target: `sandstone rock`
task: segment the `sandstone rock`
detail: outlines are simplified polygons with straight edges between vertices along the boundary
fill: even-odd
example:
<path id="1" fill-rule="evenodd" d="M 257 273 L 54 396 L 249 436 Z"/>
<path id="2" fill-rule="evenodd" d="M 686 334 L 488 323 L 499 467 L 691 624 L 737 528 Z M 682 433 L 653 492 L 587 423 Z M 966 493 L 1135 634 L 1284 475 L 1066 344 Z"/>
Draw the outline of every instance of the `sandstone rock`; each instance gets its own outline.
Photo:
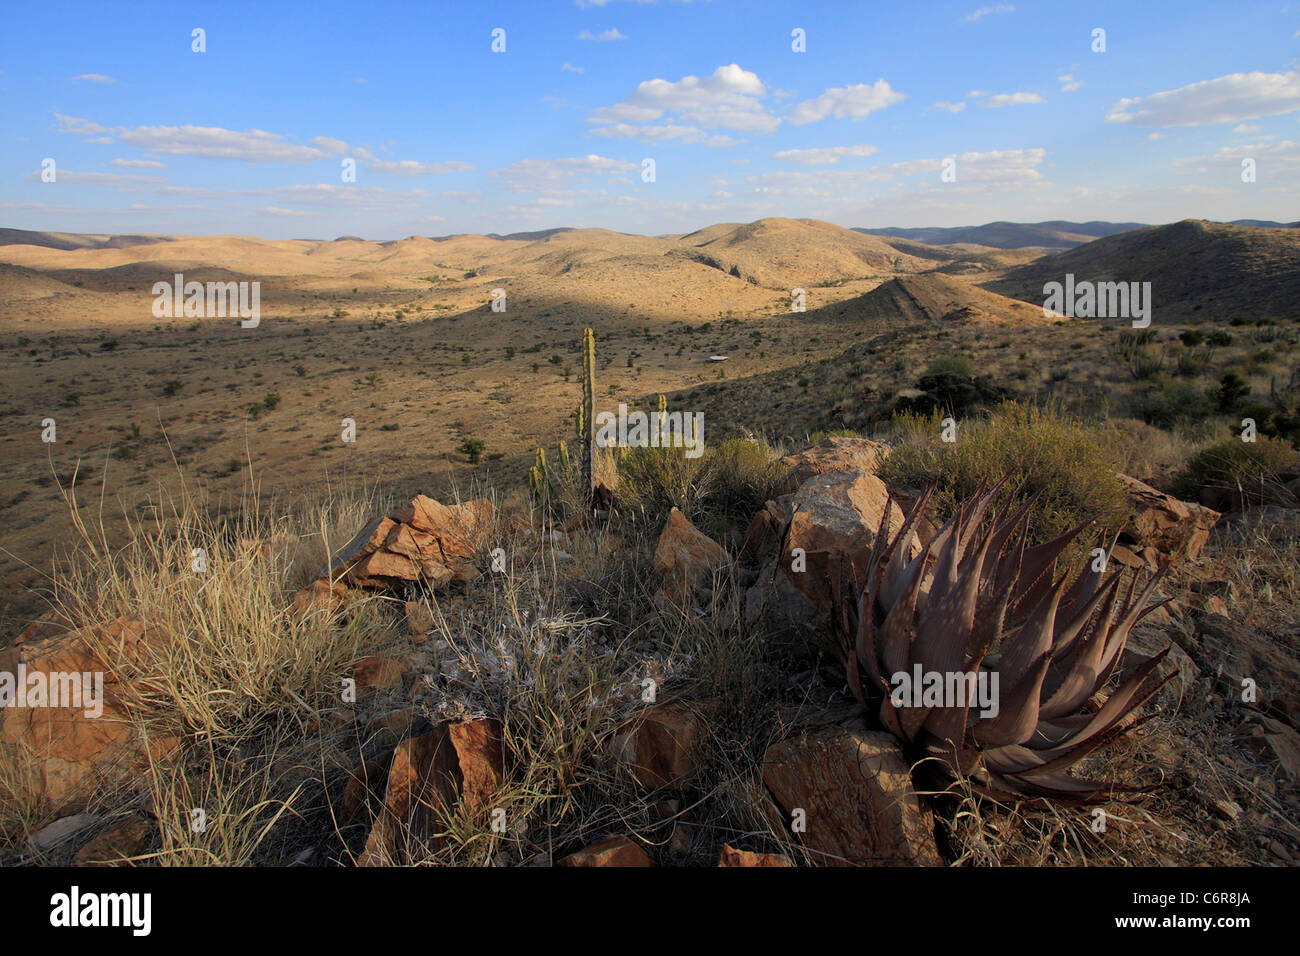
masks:
<path id="1" fill-rule="evenodd" d="M 762 780 L 790 822 L 794 811 L 802 810 L 806 831 L 798 834 L 820 865 L 943 865 L 934 842 L 932 817 L 915 794 L 908 768 L 892 734 L 835 726 L 814 729 L 771 746 L 763 759 Z"/>
<path id="2" fill-rule="evenodd" d="M 388 773 L 383 808 L 370 833 L 358 866 L 416 863 L 435 849 L 439 841 L 436 833 L 438 816 L 435 808 L 445 808 L 452 805 L 459 789 L 459 770 L 455 752 L 446 725 L 439 725 L 426 734 L 405 739 L 396 747 Z"/>
<path id="3" fill-rule="evenodd" d="M 125 858 L 134 857 L 143 851 L 154 828 L 153 823 L 142 815 L 132 814 L 112 825 L 78 850 L 73 859 L 74 865 L 81 866 L 113 865 Z"/>
<path id="4" fill-rule="evenodd" d="M 1172 673 L 1173 677 L 1158 691 L 1153 699 L 1157 706 L 1169 710 L 1194 697 L 1194 688 L 1201 675 L 1200 670 L 1178 643 L 1172 641 L 1169 628 L 1150 625 L 1148 621 L 1153 615 L 1149 615 L 1130 632 L 1118 666 L 1121 675 L 1126 675 L 1138 666 L 1168 648 L 1168 654 L 1158 667 L 1157 673 L 1160 679 Z"/>
<path id="5" fill-rule="evenodd" d="M 677 606 L 691 605 L 700 600 L 712 587 L 715 575 L 728 567 L 730 559 L 724 549 L 697 529 L 678 509 L 673 508 L 658 542 L 654 555 L 653 567 L 661 582 L 658 597 Z"/>
<path id="6" fill-rule="evenodd" d="M 387 754 L 384 759 L 375 759 L 366 761 L 350 773 L 344 791 L 340 808 L 340 819 L 342 823 L 347 824 L 359 819 L 372 802 L 382 799 L 386 791 L 388 769 L 391 762 L 391 754 Z"/>
<path id="7" fill-rule="evenodd" d="M 353 593 L 340 581 L 331 582 L 325 579 L 318 579 L 294 594 L 292 614 L 300 620 L 314 614 L 331 616 L 340 611 L 349 604 Z"/>
<path id="8" fill-rule="evenodd" d="M 767 551 L 778 546 L 783 529 L 767 509 L 763 508 L 757 512 L 747 527 L 741 548 L 742 555 L 749 558 L 759 558 Z"/>
<path id="9" fill-rule="evenodd" d="M 350 676 L 356 681 L 357 690 L 383 690 L 401 686 L 404 674 L 407 668 L 403 661 L 380 655 L 373 655 L 361 659 L 352 665 L 349 671 Z"/>
<path id="10" fill-rule="evenodd" d="M 1171 563 L 1177 564 L 1196 558 L 1221 514 L 1203 505 L 1180 501 L 1122 473 L 1120 478 L 1126 488 L 1129 516 L 1121 536 L 1135 552 L 1150 548 Z M 1144 555 L 1151 565 L 1150 555 Z"/>
<path id="11" fill-rule="evenodd" d="M 414 863 L 436 849 L 441 839 L 436 834 L 440 814 L 450 813 L 463 798 L 465 809 L 475 817 L 486 813 L 505 776 L 501 724 L 492 719 L 439 724 L 426 733 L 403 740 L 395 748 L 387 774 L 383 808 L 373 826 L 357 865 L 366 866 Z M 371 766 L 365 766 L 361 775 L 354 775 L 344 796 L 344 813 L 365 805 L 367 792 L 373 788 Z"/>
<path id="12" fill-rule="evenodd" d="M 1300 719 L 1300 662 L 1267 637 L 1219 615 L 1202 615 L 1194 619 L 1195 634 L 1189 638 L 1175 633 L 1174 637 L 1204 674 L 1216 680 L 1225 696 L 1293 724 Z M 1247 686 L 1253 686 L 1256 698 L 1253 703 L 1242 698 Z"/>
<path id="13" fill-rule="evenodd" d="M 816 445 L 781 459 L 781 463 L 789 469 L 775 487 L 774 496 L 792 493 L 812 477 L 834 471 L 857 471 L 874 476 L 880 464 L 889 451 L 888 447 L 865 438 L 853 436 L 832 435 L 826 437 Z"/>
<path id="14" fill-rule="evenodd" d="M 828 573 L 839 568 L 839 562 L 851 560 L 863 568 L 887 508 L 891 535 L 901 529 L 905 515 L 890 499 L 885 485 L 875 476 L 859 471 L 838 471 L 819 474 L 805 482 L 794 494 L 768 502 L 766 509 L 780 527 L 788 528 L 782 548 L 760 576 L 759 582 L 747 592 L 745 612 L 748 622 L 766 615 L 786 628 L 795 644 L 807 649 L 817 647 L 826 640 L 833 593 Z M 919 542 L 913 534 L 909 546 L 911 555 L 919 552 Z"/>
<path id="15" fill-rule="evenodd" d="M 474 556 L 477 541 L 486 530 L 493 514 L 493 506 L 487 499 L 480 499 L 456 506 L 448 506 L 424 495 L 419 495 L 393 513 L 392 518 L 396 521 L 433 536 L 438 543 L 445 563 L 451 564 L 454 558 L 468 559 Z"/>
<path id="16" fill-rule="evenodd" d="M 1247 742 L 1256 753 L 1276 764 L 1281 774 L 1292 788 L 1300 786 L 1300 733 L 1278 720 L 1262 716 L 1238 729 L 1238 734 L 1245 737 Z"/>
<path id="17" fill-rule="evenodd" d="M 452 744 L 455 750 L 462 782 L 461 799 L 471 815 L 476 817 L 487 813 L 504 779 L 504 756 L 501 723 L 494 719 L 480 719 L 451 724 L 448 728 Z"/>
<path id="18" fill-rule="evenodd" d="M 586 867 L 653 867 L 653 863 L 645 852 L 629 836 L 613 836 L 556 861 L 557 866 Z"/>
<path id="19" fill-rule="evenodd" d="M 358 587 L 387 588 L 403 582 L 422 582 L 436 588 L 444 586 L 459 574 L 461 582 L 471 577 L 464 569 L 469 566 L 479 543 L 490 525 L 493 512 L 491 502 L 482 499 L 455 506 L 445 505 L 420 494 L 390 515 L 373 519 L 331 559 L 327 576 Z"/>
<path id="20" fill-rule="evenodd" d="M 725 844 L 721 850 L 717 867 L 792 867 L 796 864 L 791 858 L 783 854 L 750 852 L 734 848 Z"/>
<path id="21" fill-rule="evenodd" d="M 50 813 L 67 813 L 80 810 L 98 785 L 123 785 L 143 771 L 150 759 L 163 760 L 179 745 L 177 739 L 153 737 L 146 741 L 129 719 L 121 695 L 123 690 L 117 670 L 129 664 L 141 664 L 150 658 L 150 645 L 172 640 L 166 629 L 129 616 L 102 627 L 95 626 L 0 649 L 0 673 L 15 681 L 21 667 L 27 681 L 43 680 L 47 685 L 60 676 L 90 674 L 92 688 L 97 675 L 102 681 L 102 712 L 97 717 L 90 701 L 82 697 L 81 706 L 0 707 L 0 738 L 15 750 L 25 752 L 35 761 L 42 804 Z M 111 665 L 97 655 L 101 651 L 113 661 Z"/>
<path id="22" fill-rule="evenodd" d="M 704 717 L 685 703 L 676 702 L 648 708 L 624 724 L 615 734 L 613 745 L 616 756 L 628 765 L 639 784 L 649 789 L 665 787 L 682 788 L 688 785 L 694 775 L 701 738 L 706 728 Z"/>

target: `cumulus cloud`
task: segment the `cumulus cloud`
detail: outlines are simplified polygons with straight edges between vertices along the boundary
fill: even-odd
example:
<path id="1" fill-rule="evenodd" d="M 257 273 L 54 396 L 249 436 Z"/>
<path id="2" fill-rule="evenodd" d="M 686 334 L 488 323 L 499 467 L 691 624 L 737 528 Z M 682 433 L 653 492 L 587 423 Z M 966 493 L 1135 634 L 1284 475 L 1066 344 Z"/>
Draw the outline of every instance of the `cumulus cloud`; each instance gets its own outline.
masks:
<path id="1" fill-rule="evenodd" d="M 576 66 L 566 61 L 562 64 L 561 69 L 562 71 L 580 74 L 584 73 L 584 67 Z"/>
<path id="2" fill-rule="evenodd" d="M 165 164 L 159 161 L 152 160 L 130 159 L 132 160 L 116 158 L 111 161 L 111 165 L 120 167 L 139 168 L 162 168 Z"/>
<path id="3" fill-rule="evenodd" d="M 967 104 L 963 102 L 957 102 L 941 101 L 933 104 L 929 109 L 936 109 L 946 111 L 952 113 L 960 113 L 965 109 Z"/>
<path id="4" fill-rule="evenodd" d="M 648 123 L 672 114 L 683 125 L 704 129 L 770 133 L 779 125 L 780 119 L 772 115 L 761 99 L 767 92 L 758 76 L 734 63 L 718 67 L 710 76 L 701 77 L 690 75 L 676 81 L 654 79 L 641 82 L 631 94 L 618 104 L 593 110 L 588 117 L 588 123 Z"/>
<path id="5" fill-rule="evenodd" d="M 936 176 L 943 168 L 944 157 L 937 157 L 891 163 L 862 169 L 820 170 L 816 172 L 776 171 L 752 177 L 754 183 L 766 190 L 780 189 L 810 195 L 834 196 L 845 195 L 862 186 L 920 175 Z M 958 182 L 991 185 L 1033 184 L 1043 179 L 1037 168 L 1047 153 L 1041 148 L 982 152 L 970 152 L 950 157 L 955 160 Z"/>
<path id="6" fill-rule="evenodd" d="M 1076 91 L 1081 88 L 1084 84 L 1075 78 L 1073 74 L 1066 73 L 1057 77 L 1061 85 L 1059 91 L 1067 93 Z"/>
<path id="7" fill-rule="evenodd" d="M 982 100 L 979 104 L 982 107 L 997 108 L 1016 105 L 1039 104 L 1046 102 L 1043 97 L 1038 94 L 1030 92 L 1021 92 L 1012 94 L 994 94 Z"/>
<path id="8" fill-rule="evenodd" d="M 831 117 L 839 119 L 846 118 L 857 120 L 903 100 L 906 96 L 894 90 L 886 80 L 880 79 L 873 84 L 858 84 L 846 87 L 828 89 L 818 97 L 800 102 L 790 114 L 789 121 L 795 125 L 802 125 Z"/>
<path id="9" fill-rule="evenodd" d="M 967 15 L 963 18 L 962 22 L 973 22 L 990 15 L 1013 13 L 1015 9 L 1014 5 L 1006 3 L 1000 3 L 996 5 L 983 7 L 976 10 Z"/>
<path id="10" fill-rule="evenodd" d="M 793 149 L 776 152 L 772 158 L 809 165 L 831 165 L 837 163 L 843 157 L 868 157 L 878 152 L 879 147 L 868 145 L 847 146 Z"/>
<path id="11" fill-rule="evenodd" d="M 699 143 L 709 146 L 719 147 L 734 145 L 741 141 L 722 134 L 711 134 L 697 127 L 675 124 L 634 125 L 625 123 L 616 123 L 590 129 L 589 134 L 608 138 L 637 139 L 650 142 L 659 142 L 671 140 L 694 144 Z"/>
<path id="12" fill-rule="evenodd" d="M 594 154 L 584 156 L 549 159 L 524 159 L 492 172 L 492 176 L 506 188 L 518 192 L 544 193 L 565 191 L 574 180 L 582 181 L 599 176 L 624 175 L 639 169 L 635 164 Z"/>
<path id="13" fill-rule="evenodd" d="M 237 131 L 218 127 L 186 126 L 142 126 L 115 129 L 116 137 L 121 141 L 147 151 L 173 155 L 183 155 L 251 162 L 288 163 L 302 163 L 324 158 L 329 154 L 319 148 L 291 143 L 282 135 L 256 129 Z"/>
<path id="14" fill-rule="evenodd" d="M 1123 98 L 1105 116 L 1109 122 L 1151 127 L 1196 126 L 1235 123 L 1300 110 L 1300 72 L 1283 73 L 1235 73 L 1143 97 Z"/>
<path id="15" fill-rule="evenodd" d="M 1289 175 L 1294 176 L 1293 167 L 1300 166 L 1300 143 L 1284 141 L 1273 144 L 1259 143 L 1221 148 L 1212 154 L 1175 160 L 1174 166 L 1178 168 L 1192 168 L 1206 170 L 1210 168 L 1239 168 L 1243 159 L 1252 158 L 1262 167 L 1267 165 L 1286 168 Z"/>
<path id="16" fill-rule="evenodd" d="M 126 188 L 124 187 L 141 187 L 165 183 L 167 179 L 156 177 L 99 172 L 80 172 L 59 168 L 56 172 L 56 184 L 63 184 L 99 186 Z M 28 181 L 41 181 L 42 171 L 37 171 L 24 176 Z"/>
<path id="17" fill-rule="evenodd" d="M 99 84 L 114 84 L 118 81 L 111 76 L 93 73 L 86 73 L 73 77 L 74 81 L 78 81 L 89 82 Z"/>
<path id="18" fill-rule="evenodd" d="M 626 35 L 622 34 L 617 28 L 610 28 L 594 35 L 590 30 L 583 30 L 577 35 L 577 39 L 599 42 L 609 42 L 627 39 Z"/>

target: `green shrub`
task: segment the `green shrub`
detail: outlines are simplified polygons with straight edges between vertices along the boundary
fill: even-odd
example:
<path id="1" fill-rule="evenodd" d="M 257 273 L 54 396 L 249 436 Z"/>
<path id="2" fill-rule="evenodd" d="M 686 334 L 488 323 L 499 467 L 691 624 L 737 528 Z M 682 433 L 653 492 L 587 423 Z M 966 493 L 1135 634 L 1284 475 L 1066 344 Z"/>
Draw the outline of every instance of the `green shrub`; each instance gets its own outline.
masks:
<path id="1" fill-rule="evenodd" d="M 1250 387 L 1238 372 L 1228 371 L 1222 374 L 1214 396 L 1218 411 L 1225 413 L 1231 413 L 1250 392 Z"/>
<path id="2" fill-rule="evenodd" d="M 1133 411 L 1136 416 L 1148 424 L 1168 430 L 1183 422 L 1199 422 L 1211 416 L 1214 411 L 1214 404 L 1204 391 L 1191 383 L 1183 382 L 1164 382 L 1134 398 Z"/>
<path id="3" fill-rule="evenodd" d="M 1200 489 L 1205 487 L 1240 488 L 1258 487 L 1279 472 L 1300 466 L 1300 453 L 1281 440 L 1258 435 L 1254 442 L 1246 442 L 1238 438 L 1229 438 L 1206 447 L 1192 456 L 1174 481 L 1172 491 L 1177 496 L 1194 500 Z"/>
<path id="4" fill-rule="evenodd" d="M 1042 492 L 1029 514 L 1032 539 L 1040 542 L 1088 520 L 1096 520 L 1104 527 L 1116 529 L 1125 517 L 1125 494 L 1118 476 L 1119 442 L 1112 426 L 1078 422 L 1056 406 L 1039 408 L 1016 402 L 1004 402 L 987 417 L 961 423 L 954 443 L 941 441 L 941 416 L 900 415 L 893 420 L 900 440 L 880 468 L 880 476 L 890 487 L 917 489 L 935 484 L 938 515 L 944 520 L 982 485 L 990 485 L 1010 474 L 1019 499 Z"/>
<path id="5" fill-rule="evenodd" d="M 482 440 L 469 437 L 465 437 L 457 447 L 457 451 L 467 456 L 470 464 L 479 464 L 485 444 Z"/>
<path id="6" fill-rule="evenodd" d="M 701 457 L 689 460 L 681 448 L 631 448 L 616 457 L 619 478 L 616 491 L 618 507 L 625 517 L 654 526 L 662 524 L 672 507 L 676 507 L 689 519 L 700 524 L 701 530 L 717 537 L 748 522 L 771 496 L 776 482 L 786 471 L 771 448 L 760 441 L 735 438 L 707 448 Z"/>

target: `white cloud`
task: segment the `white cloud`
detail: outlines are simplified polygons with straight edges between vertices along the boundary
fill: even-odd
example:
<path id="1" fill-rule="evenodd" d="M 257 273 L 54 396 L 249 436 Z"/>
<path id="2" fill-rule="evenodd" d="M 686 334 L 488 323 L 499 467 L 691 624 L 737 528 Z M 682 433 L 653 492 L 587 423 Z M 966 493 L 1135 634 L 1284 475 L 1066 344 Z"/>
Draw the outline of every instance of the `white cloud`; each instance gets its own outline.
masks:
<path id="1" fill-rule="evenodd" d="M 338 155 L 342 155 L 348 151 L 348 144 L 344 141 L 335 138 L 324 136 L 319 136 L 314 138 L 310 141 L 312 145 L 331 153 Z"/>
<path id="2" fill-rule="evenodd" d="M 1237 135 L 1250 134 L 1259 132 L 1261 128 L 1258 126 L 1243 123 L 1233 128 L 1232 132 Z"/>
<path id="3" fill-rule="evenodd" d="M 302 210 L 296 210 L 275 206 L 266 206 L 263 211 L 269 214 L 279 216 L 300 216 L 311 215 L 310 211 Z"/>
<path id="4" fill-rule="evenodd" d="M 973 22 L 990 15 L 1005 14 L 1013 12 L 1015 9 L 1014 5 L 1007 3 L 998 3 L 1000 4 L 980 8 L 974 11 L 963 18 L 962 22 Z"/>
<path id="5" fill-rule="evenodd" d="M 166 179 L 157 177 L 98 172 L 79 172 L 57 168 L 55 184 L 62 184 L 119 187 L 141 187 L 166 183 Z M 41 181 L 42 171 L 37 171 L 24 176 L 29 181 Z"/>
<path id="6" fill-rule="evenodd" d="M 582 40 L 588 40 L 598 42 L 609 42 L 627 39 L 626 35 L 621 33 L 617 28 L 610 28 L 597 34 L 593 34 L 588 30 L 583 30 L 577 35 L 577 39 Z"/>
<path id="7" fill-rule="evenodd" d="M 821 170 L 814 172 L 792 171 L 776 171 L 752 177 L 751 181 L 768 190 L 792 190 L 804 194 L 830 197 L 844 195 L 859 187 L 881 182 L 925 174 L 936 177 L 943 168 L 943 158 L 929 158 L 894 163 L 861 169 Z M 1043 178 L 1036 168 L 1045 159 L 1046 151 L 1041 148 L 964 153 L 954 156 L 958 182 L 991 185 L 1007 185 L 1036 183 Z"/>
<path id="8" fill-rule="evenodd" d="M 318 148 L 290 143 L 281 135 L 257 129 L 237 131 L 221 127 L 183 126 L 143 126 L 116 129 L 116 135 L 121 141 L 148 151 L 174 155 L 185 155 L 250 162 L 301 163 L 324 158 L 329 154 Z"/>
<path id="9" fill-rule="evenodd" d="M 1274 73 L 1253 72 L 1231 74 L 1144 97 L 1123 98 L 1105 116 L 1109 122 L 1155 127 L 1212 125 L 1256 119 L 1300 109 L 1300 72 Z"/>
<path id="10" fill-rule="evenodd" d="M 829 117 L 840 118 L 861 119 L 873 112 L 885 108 L 904 99 L 904 95 L 892 89 L 886 80 L 880 79 L 874 84 L 858 84 L 848 87 L 828 89 L 818 97 L 804 101 L 796 106 L 788 118 L 793 125 L 803 125 Z"/>
<path id="11" fill-rule="evenodd" d="M 1081 81 L 1077 80 L 1073 75 L 1068 73 L 1058 76 L 1058 80 L 1061 84 L 1060 88 L 1060 92 L 1068 93 L 1076 91 L 1084 85 Z"/>
<path id="12" fill-rule="evenodd" d="M 1289 141 L 1283 141 L 1274 144 L 1262 143 L 1228 147 L 1223 147 L 1213 154 L 1176 160 L 1174 166 L 1180 168 L 1194 168 L 1207 169 L 1211 167 L 1238 169 L 1245 158 L 1253 158 L 1261 167 L 1267 165 L 1287 167 L 1287 168 L 1300 166 L 1300 143 Z"/>
<path id="13" fill-rule="evenodd" d="M 771 114 L 761 100 L 766 91 L 757 75 L 734 63 L 718 67 L 711 76 L 701 77 L 689 75 L 677 81 L 654 79 L 641 82 L 633 92 L 620 103 L 592 111 L 587 120 L 594 123 L 650 122 L 669 114 L 675 114 L 684 124 L 704 128 L 771 133 L 781 121 Z"/>
<path id="14" fill-rule="evenodd" d="M 390 161 L 371 158 L 363 168 L 367 171 L 383 174 L 402 175 L 438 175 L 473 170 L 473 164 L 459 161 L 448 161 L 431 163 L 412 160 Z"/>
<path id="15" fill-rule="evenodd" d="M 566 61 L 562 65 L 561 70 L 563 71 L 581 74 L 584 72 L 584 67 L 576 66 Z"/>
<path id="16" fill-rule="evenodd" d="M 831 165 L 837 163 L 842 157 L 868 157 L 878 152 L 879 147 L 867 145 L 846 146 L 796 149 L 779 151 L 773 155 L 774 159 L 791 161 L 809 165 Z"/>
<path id="17" fill-rule="evenodd" d="M 116 158 L 111 161 L 111 165 L 120 167 L 139 168 L 162 168 L 165 164 L 159 161 L 151 160 L 141 160 L 137 159 L 131 160 Z"/>
<path id="18" fill-rule="evenodd" d="M 68 116 L 56 113 L 54 115 L 62 126 L 57 132 L 90 136 L 108 132 L 107 128 L 87 119 Z"/>
<path id="19" fill-rule="evenodd" d="M 722 134 L 711 134 L 697 127 L 675 124 L 632 125 L 625 123 L 617 123 L 590 129 L 589 134 L 610 138 L 631 139 L 635 138 L 653 142 L 669 140 L 679 140 L 684 143 L 701 143 L 708 146 L 719 147 L 736 145 L 740 141 Z"/>
<path id="20" fill-rule="evenodd" d="M 101 74 L 90 73 L 73 76 L 74 81 L 82 81 L 100 84 L 114 84 L 118 81 L 113 77 Z"/>
<path id="21" fill-rule="evenodd" d="M 952 113 L 960 113 L 965 109 L 967 104 L 963 102 L 955 102 L 941 101 L 933 104 L 929 109 L 936 109 L 946 111 Z"/>
<path id="22" fill-rule="evenodd" d="M 548 193 L 565 191 L 574 180 L 584 180 L 591 177 L 627 174 L 639 168 L 635 164 L 593 154 L 585 156 L 550 159 L 524 159 L 492 172 L 493 178 L 499 180 L 505 188 L 518 192 Z"/>
<path id="23" fill-rule="evenodd" d="M 997 108 L 1015 105 L 1038 104 L 1046 102 L 1040 94 L 1021 92 L 1012 94 L 996 94 L 988 97 L 978 104 L 982 107 Z"/>

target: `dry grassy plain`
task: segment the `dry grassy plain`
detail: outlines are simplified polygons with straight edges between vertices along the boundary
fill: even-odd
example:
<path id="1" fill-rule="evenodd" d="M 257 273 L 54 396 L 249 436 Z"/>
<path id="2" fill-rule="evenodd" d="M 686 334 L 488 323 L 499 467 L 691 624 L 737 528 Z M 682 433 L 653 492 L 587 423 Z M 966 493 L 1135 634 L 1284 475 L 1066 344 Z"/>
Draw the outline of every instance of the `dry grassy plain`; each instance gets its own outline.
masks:
<path id="1" fill-rule="evenodd" d="M 69 529 L 63 491 L 76 475 L 76 499 L 115 528 L 115 514 L 144 512 L 161 487 L 198 489 L 217 507 L 234 505 L 252 477 L 262 497 L 289 509 L 327 487 L 438 495 L 475 477 L 520 480 L 535 447 L 566 437 L 577 398 L 582 328 L 596 329 L 600 403 L 651 407 L 659 392 L 675 407 L 704 412 L 706 442 L 749 430 L 791 444 L 843 423 L 834 409 L 859 408 L 908 388 L 934 359 L 958 354 L 996 382 L 1034 399 L 1056 398 L 1080 413 L 1128 419 L 1130 395 L 1144 384 L 1114 349 L 1120 330 L 1087 320 L 1048 321 L 1039 309 L 979 288 L 1044 251 L 928 246 L 864 235 L 817 221 L 770 219 L 747 225 L 721 224 L 684 236 L 644 237 L 577 229 L 530 241 L 468 236 L 393 241 L 270 241 L 232 237 L 174 238 L 118 248 L 57 249 L 27 244 L 0 245 L 0 442 L 0 518 L 6 531 L 0 562 L 0 634 L 14 634 L 40 607 L 38 592 Z M 151 286 L 180 272 L 188 280 L 261 282 L 261 322 L 254 330 L 228 318 L 154 318 Z M 1203 387 L 1224 367 L 1241 368 L 1257 392 L 1290 373 L 1297 330 L 1290 326 L 1258 343 L 1243 333 L 1180 376 Z M 1155 323 L 1153 350 L 1174 369 L 1184 328 L 1226 325 L 1228 316 L 1199 315 L 1176 324 Z M 1138 477 L 1161 478 L 1160 447 L 1177 439 L 1135 424 Z M 484 442 L 484 459 L 474 467 L 457 448 L 466 437 Z M 42 419 L 57 421 L 57 444 L 42 443 Z M 791 312 L 791 289 L 807 292 L 807 312 Z M 506 312 L 489 309 L 494 288 L 506 290 Z M 343 418 L 356 421 L 356 443 L 341 440 Z"/>

